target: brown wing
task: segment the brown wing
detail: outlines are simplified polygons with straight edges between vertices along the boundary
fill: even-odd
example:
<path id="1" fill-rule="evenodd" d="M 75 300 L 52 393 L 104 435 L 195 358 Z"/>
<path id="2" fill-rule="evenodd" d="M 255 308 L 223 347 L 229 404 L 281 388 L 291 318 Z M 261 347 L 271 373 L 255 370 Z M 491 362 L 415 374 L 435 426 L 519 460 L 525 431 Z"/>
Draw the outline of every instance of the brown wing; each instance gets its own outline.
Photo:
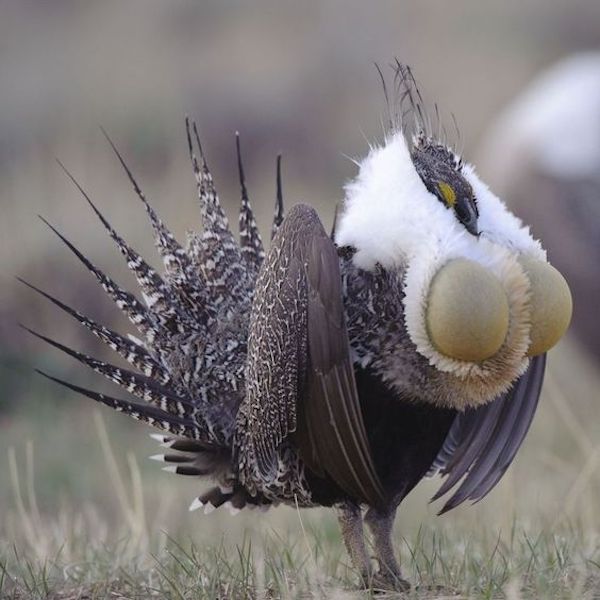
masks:
<path id="1" fill-rule="evenodd" d="M 373 463 L 359 405 L 344 318 L 339 263 L 336 248 L 326 234 L 315 211 L 308 206 L 298 205 L 292 209 L 279 230 L 259 276 L 253 305 L 248 346 L 247 396 L 241 409 L 236 437 L 242 441 L 237 452 L 243 472 L 258 484 L 272 482 L 277 472 L 279 446 L 287 440 L 296 445 L 303 460 L 317 475 L 327 475 L 354 499 L 371 504 L 380 503 L 382 491 Z"/>
<path id="2" fill-rule="evenodd" d="M 479 408 L 466 411 L 457 415 L 442 448 L 435 461 L 430 472 L 446 475 L 447 479 L 433 498 L 434 501 L 447 493 L 463 479 L 462 483 L 441 510 L 440 514 L 452 509 L 468 499 L 476 502 L 482 499 L 500 480 L 513 460 L 528 431 L 537 407 L 545 370 L 546 354 L 532 358 L 527 371 L 521 376 L 509 391 L 490 403 Z"/>

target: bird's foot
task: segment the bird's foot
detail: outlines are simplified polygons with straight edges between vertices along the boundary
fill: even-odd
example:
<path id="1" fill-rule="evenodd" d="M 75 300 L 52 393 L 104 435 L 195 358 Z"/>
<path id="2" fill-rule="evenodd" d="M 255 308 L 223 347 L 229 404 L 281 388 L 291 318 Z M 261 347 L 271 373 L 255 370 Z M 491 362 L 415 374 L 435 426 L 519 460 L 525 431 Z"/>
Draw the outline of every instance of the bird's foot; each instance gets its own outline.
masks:
<path id="1" fill-rule="evenodd" d="M 371 577 L 367 580 L 367 587 L 376 593 L 391 592 L 396 592 L 405 593 L 409 592 L 412 588 L 411 584 L 400 576 L 387 572 L 386 573 L 378 572 L 371 575 Z"/>

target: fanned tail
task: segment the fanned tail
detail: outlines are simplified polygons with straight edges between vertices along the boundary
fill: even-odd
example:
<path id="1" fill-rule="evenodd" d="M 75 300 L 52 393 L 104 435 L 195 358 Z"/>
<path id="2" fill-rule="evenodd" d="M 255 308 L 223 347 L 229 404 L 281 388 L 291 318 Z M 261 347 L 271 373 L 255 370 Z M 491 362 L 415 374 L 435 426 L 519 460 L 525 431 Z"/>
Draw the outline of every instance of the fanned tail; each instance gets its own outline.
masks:
<path id="1" fill-rule="evenodd" d="M 64 171 L 83 196 L 121 252 L 138 283 L 146 305 L 98 268 L 67 238 L 43 218 L 44 222 L 93 275 L 119 308 L 137 328 L 142 338 L 125 336 L 97 322 L 32 284 L 19 280 L 77 321 L 132 366 L 134 370 L 103 361 L 73 349 L 47 336 L 25 327 L 33 335 L 95 371 L 130 394 L 135 400 L 121 399 L 85 388 L 40 371 L 41 375 L 63 386 L 163 431 L 153 435 L 169 452 L 152 457 L 166 463 L 166 470 L 190 476 L 211 476 L 222 484 L 196 499 L 196 506 L 229 506 L 234 512 L 245 506 L 269 506 L 271 502 L 259 496 L 251 497 L 238 483 L 231 464 L 232 441 L 237 411 L 245 393 L 245 370 L 249 316 L 256 278 L 265 256 L 263 244 L 249 200 L 238 135 L 236 141 L 241 198 L 239 217 L 239 244 L 233 235 L 217 194 L 200 141 L 196 124 L 186 119 L 187 142 L 197 187 L 203 232 L 191 235 L 186 248 L 182 247 L 153 209 L 112 140 L 103 132 L 143 205 L 153 230 L 155 243 L 164 265 L 164 276 L 158 273 L 115 230 L 71 173 L 59 162 Z M 277 158 L 275 212 L 271 231 L 274 236 L 283 220 L 283 200 L 281 178 L 281 156 Z M 196 157 L 193 139 L 199 152 L 200 162 Z"/>
<path id="2" fill-rule="evenodd" d="M 242 260 L 240 248 L 230 229 L 228 221 L 220 203 L 203 151 L 196 124 L 192 124 L 195 139 L 203 166 L 198 163 L 194 150 L 189 120 L 185 119 L 189 153 L 197 186 L 198 196 L 200 203 L 203 231 L 191 247 L 192 255 L 199 267 L 207 286 L 211 305 L 223 311 L 230 318 L 235 307 L 239 308 L 239 304 L 248 298 L 248 288 L 251 284 L 245 264 Z"/>
<path id="3" fill-rule="evenodd" d="M 169 389 L 157 383 L 148 377 L 94 358 L 69 348 L 62 344 L 29 328 L 22 326 L 31 334 L 75 359 L 115 383 L 126 389 L 129 393 L 171 415 L 182 417 L 189 417 L 195 420 L 199 419 L 198 410 L 190 398 L 180 396 Z"/>

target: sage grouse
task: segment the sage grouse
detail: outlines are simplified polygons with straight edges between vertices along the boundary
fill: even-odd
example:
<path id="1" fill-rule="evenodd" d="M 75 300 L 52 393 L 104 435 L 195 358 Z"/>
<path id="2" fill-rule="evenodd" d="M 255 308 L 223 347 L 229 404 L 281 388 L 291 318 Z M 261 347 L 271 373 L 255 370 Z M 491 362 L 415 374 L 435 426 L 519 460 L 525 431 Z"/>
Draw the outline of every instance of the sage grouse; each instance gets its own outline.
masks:
<path id="1" fill-rule="evenodd" d="M 166 271 L 161 276 L 119 236 L 83 190 L 79 188 L 136 276 L 144 299 L 143 303 L 100 270 L 54 227 L 49 226 L 93 275 L 137 329 L 140 337 L 124 336 L 101 325 L 43 291 L 36 290 L 83 325 L 133 366 L 132 370 L 99 361 L 40 334 L 34 334 L 118 384 L 139 400 L 114 398 L 47 375 L 51 380 L 164 431 L 154 436 L 167 451 L 158 457 L 174 473 L 212 479 L 216 485 L 196 498 L 189 509 L 268 507 L 280 503 L 338 507 L 343 537 L 354 566 L 368 585 L 405 588 L 391 542 L 392 526 L 398 504 L 424 476 L 439 473 L 448 476 L 435 498 L 455 490 L 441 511 L 484 497 L 503 475 L 523 441 L 535 411 L 544 374 L 545 353 L 563 335 L 571 314 L 570 292 L 562 276 L 547 263 L 543 247 L 432 128 L 409 70 L 399 65 L 396 82 L 401 97 L 382 146 L 371 148 L 350 185 L 332 238 L 325 231 L 314 208 L 296 204 L 284 218 L 279 170 L 271 249 L 266 253 L 249 202 L 240 158 L 241 203 L 238 241 L 231 230 L 217 195 L 195 128 L 186 123 L 190 155 L 196 180 L 202 218 L 202 233 L 190 234 L 186 247 L 179 244 L 150 206 L 118 151 L 113 147 L 149 217 Z M 379 570 L 374 572 L 364 544 L 362 509 L 372 534 Z"/>

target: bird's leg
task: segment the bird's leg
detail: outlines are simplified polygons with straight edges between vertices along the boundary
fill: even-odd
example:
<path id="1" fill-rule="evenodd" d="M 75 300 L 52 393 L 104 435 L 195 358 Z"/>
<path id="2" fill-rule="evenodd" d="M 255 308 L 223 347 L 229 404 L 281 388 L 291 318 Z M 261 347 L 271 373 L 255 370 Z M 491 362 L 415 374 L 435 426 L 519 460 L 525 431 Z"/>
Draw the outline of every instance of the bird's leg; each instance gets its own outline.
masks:
<path id="1" fill-rule="evenodd" d="M 365 520 L 373 536 L 373 542 L 377 560 L 379 564 L 379 571 L 375 578 L 374 584 L 400 591 L 406 591 L 410 590 L 410 584 L 402 578 L 401 569 L 395 555 L 391 537 L 396 511 L 395 507 L 392 509 L 383 511 L 374 508 L 370 508 L 365 515 Z"/>
<path id="2" fill-rule="evenodd" d="M 338 515 L 338 519 L 340 524 L 342 535 L 345 545 L 354 567 L 359 573 L 364 583 L 369 585 L 372 577 L 372 571 L 370 559 L 367 553 L 364 539 L 363 522 L 360 507 L 356 504 L 347 502 L 341 505 Z"/>

